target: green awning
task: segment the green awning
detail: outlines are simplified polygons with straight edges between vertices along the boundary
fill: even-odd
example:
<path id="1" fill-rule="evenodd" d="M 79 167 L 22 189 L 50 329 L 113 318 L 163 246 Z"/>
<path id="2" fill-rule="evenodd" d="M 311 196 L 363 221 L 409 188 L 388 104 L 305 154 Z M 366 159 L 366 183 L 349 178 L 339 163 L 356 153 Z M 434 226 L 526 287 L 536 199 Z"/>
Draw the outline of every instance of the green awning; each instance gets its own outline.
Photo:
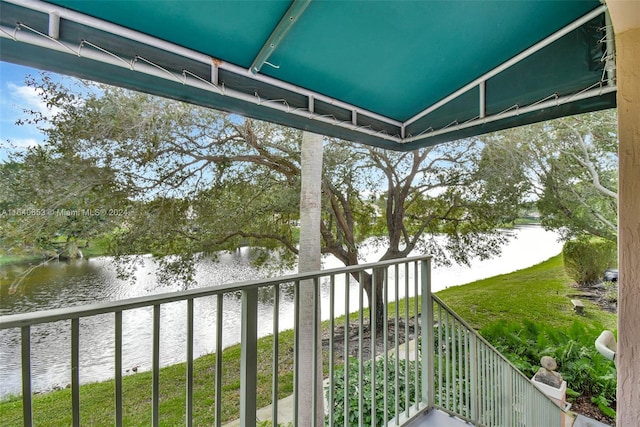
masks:
<path id="1" fill-rule="evenodd" d="M 88 1 L 62 0 L 48 1 L 2 0 L 0 4 L 0 59 L 8 61 L 121 86 L 364 143 L 403 150 L 570 114 L 615 107 L 615 94 L 612 32 L 605 15 L 606 9 L 598 0 L 567 1 L 216 1 L 164 0 Z"/>

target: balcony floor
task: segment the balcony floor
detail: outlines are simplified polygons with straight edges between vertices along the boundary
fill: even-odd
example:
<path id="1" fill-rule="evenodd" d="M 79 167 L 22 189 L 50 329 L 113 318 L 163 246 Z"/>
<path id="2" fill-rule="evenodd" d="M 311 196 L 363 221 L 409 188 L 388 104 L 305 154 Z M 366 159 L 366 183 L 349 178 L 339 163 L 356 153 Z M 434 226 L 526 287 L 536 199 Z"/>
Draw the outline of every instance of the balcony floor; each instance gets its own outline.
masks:
<path id="1" fill-rule="evenodd" d="M 470 424 L 458 418 L 451 416 L 446 413 L 436 409 L 434 409 L 417 417 L 405 425 L 405 427 L 437 426 L 438 427 L 458 427 L 469 426 Z"/>

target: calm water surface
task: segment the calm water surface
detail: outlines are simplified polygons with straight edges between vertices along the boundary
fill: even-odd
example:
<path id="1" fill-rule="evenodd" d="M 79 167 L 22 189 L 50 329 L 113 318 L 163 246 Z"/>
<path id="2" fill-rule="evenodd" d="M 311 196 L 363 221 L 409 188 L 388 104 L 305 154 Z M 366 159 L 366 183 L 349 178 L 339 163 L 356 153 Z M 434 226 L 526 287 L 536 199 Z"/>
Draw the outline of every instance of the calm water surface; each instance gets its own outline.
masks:
<path id="1" fill-rule="evenodd" d="M 8 285 L 14 277 L 28 267 L 19 265 L 0 267 L 0 314 L 5 315 L 116 300 L 181 290 L 179 285 L 158 285 L 155 273 L 156 267 L 152 258 L 144 257 L 132 280 L 119 280 L 109 257 L 99 257 L 69 262 L 52 262 L 34 272 L 15 294 L 8 294 Z M 433 269 L 432 281 L 434 291 L 531 266 L 559 253 L 562 249 L 556 234 L 531 225 L 508 233 L 513 236 L 504 247 L 501 258 L 474 262 L 471 267 L 454 266 Z M 32 327 L 32 364 L 34 389 L 42 391 L 70 384 L 70 322 L 57 322 Z M 84 383 L 112 378 L 114 370 L 114 322 L 112 314 L 80 319 L 80 380 Z M 133 309 L 123 313 L 123 364 L 126 374 L 151 369 L 152 329 L 152 309 Z M 204 261 L 198 264 L 195 288 L 267 277 L 270 273 L 251 266 L 251 248 L 244 248 L 238 252 L 221 254 L 217 261 Z M 186 302 L 177 302 L 161 306 L 160 358 L 162 366 L 184 361 L 186 353 L 184 338 L 186 334 Z M 0 334 L 0 397 L 21 392 L 19 330 L 2 330 Z M 213 352 L 215 348 L 216 297 L 207 297 L 195 300 L 194 352 L 196 356 Z M 224 299 L 222 343 L 225 347 L 240 342 L 240 294 L 229 294 Z M 259 298 L 259 334 L 263 336 L 272 333 L 272 294 L 264 291 Z M 291 328 L 293 316 L 293 291 L 285 289 L 281 293 L 280 322 L 281 330 Z M 383 250 L 365 246 L 364 254 L 367 261 L 377 261 Z M 322 284 L 323 318 L 328 316 L 328 284 Z M 357 283 L 350 283 L 352 299 L 350 303 L 351 310 L 357 309 Z M 323 268 L 341 267 L 340 262 L 331 257 L 324 260 Z M 337 299 L 336 316 L 344 312 L 344 300 Z M 337 283 L 336 297 L 344 293 L 344 282 Z"/>

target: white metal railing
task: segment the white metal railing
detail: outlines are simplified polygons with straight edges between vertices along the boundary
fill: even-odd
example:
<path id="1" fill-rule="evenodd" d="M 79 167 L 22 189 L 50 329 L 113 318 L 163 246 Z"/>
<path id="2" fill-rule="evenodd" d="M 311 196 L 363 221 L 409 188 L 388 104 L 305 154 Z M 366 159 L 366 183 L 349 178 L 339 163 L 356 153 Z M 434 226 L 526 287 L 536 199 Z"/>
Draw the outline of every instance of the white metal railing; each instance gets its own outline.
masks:
<path id="1" fill-rule="evenodd" d="M 194 425 L 194 408 L 201 403 L 194 400 L 194 331 L 199 325 L 193 303 L 203 298 L 215 298 L 216 321 L 214 330 L 217 355 L 222 355 L 224 295 L 242 293 L 241 327 L 240 422 L 242 426 L 256 426 L 258 358 L 258 322 L 263 322 L 264 312 L 258 313 L 258 299 L 270 294 L 273 302 L 272 321 L 272 365 L 270 397 L 265 398 L 272 406 L 271 416 L 274 426 L 297 419 L 300 359 L 298 318 L 300 311 L 312 308 L 300 306 L 299 296 L 300 286 L 329 287 L 329 301 L 322 305 L 329 319 L 322 327 L 324 351 L 316 348 L 315 355 L 322 353 L 326 361 L 324 396 L 313 395 L 313 402 L 325 402 L 326 423 L 331 426 L 401 426 L 426 410 L 438 408 L 478 426 L 560 426 L 561 410 L 478 334 L 430 292 L 430 258 L 423 256 L 268 279 L 223 285 L 84 306 L 0 317 L 0 329 L 20 329 L 23 425 L 31 426 L 46 415 L 33 411 L 32 364 L 32 327 L 44 323 L 61 321 L 70 328 L 70 370 L 71 406 L 58 409 L 71 412 L 72 425 L 81 426 L 80 373 L 83 369 L 80 356 L 82 319 L 110 315 L 114 334 L 114 384 L 113 419 L 104 420 L 105 425 L 123 425 L 123 324 L 123 313 L 140 308 L 151 310 L 153 327 L 150 400 L 151 425 L 161 425 L 160 326 L 163 306 L 172 303 L 184 304 L 185 335 L 184 346 L 186 363 L 184 420 L 187 426 Z M 294 316 L 293 371 L 293 412 L 286 420 L 277 406 L 281 389 L 292 386 L 281 383 L 278 362 L 288 350 L 280 347 L 281 320 L 282 315 Z M 216 374 L 211 386 L 215 394 L 209 425 L 221 426 L 224 402 L 222 398 L 224 362 L 223 357 L 217 357 L 210 367 Z M 368 278 L 379 285 L 381 292 L 373 294 L 371 307 L 367 308 L 363 286 L 352 286 L 356 280 L 361 284 Z M 378 328 L 370 328 L 370 318 L 376 319 L 376 298 L 382 298 L 386 301 Z M 293 288 L 293 312 L 281 308 L 282 295 L 289 294 Z M 356 301 L 357 313 L 350 314 Z M 315 315 L 314 330 L 320 319 Z"/>
<path id="2" fill-rule="evenodd" d="M 391 401 L 385 397 L 384 409 L 395 408 L 397 423 L 419 414 L 425 407 L 425 391 L 421 388 L 429 382 L 419 377 L 428 373 L 425 362 L 419 362 L 417 347 L 411 361 L 406 363 L 393 356 L 393 348 L 397 356 L 401 344 L 415 339 L 418 333 L 426 331 L 421 325 L 419 298 L 405 298 L 389 314 L 389 305 L 385 304 L 382 332 L 369 328 L 369 317 L 376 318 L 375 297 L 370 310 L 366 306 L 364 292 L 361 286 L 350 287 L 356 278 L 361 283 L 368 275 L 381 284 L 386 301 L 411 296 L 419 296 L 429 289 L 429 257 L 415 257 L 344 268 L 176 292 L 83 306 L 4 316 L 0 317 L 0 329 L 16 329 L 20 331 L 23 425 L 32 426 L 52 414 L 34 412 L 33 370 L 32 366 L 33 328 L 42 323 L 60 322 L 60 329 L 70 328 L 70 374 L 71 404 L 55 410 L 70 412 L 73 426 L 83 426 L 80 394 L 81 386 L 80 375 L 83 369 L 80 348 L 87 352 L 81 331 L 84 322 L 97 316 L 106 317 L 115 335 L 113 342 L 114 389 L 113 418 L 104 421 L 106 425 L 123 425 L 125 403 L 123 396 L 123 349 L 127 344 L 123 337 L 123 313 L 141 308 L 152 312 L 153 336 L 149 351 L 152 360 L 150 397 L 151 425 L 161 425 L 161 323 L 164 305 L 183 304 L 186 327 L 184 346 L 186 363 L 184 420 L 187 426 L 193 425 L 194 409 L 200 403 L 194 400 L 194 330 L 200 327 L 193 303 L 204 298 L 214 298 L 216 314 L 215 331 L 216 354 L 222 354 L 224 295 L 242 293 L 241 323 L 240 420 L 243 426 L 256 426 L 257 386 L 258 322 L 272 321 L 272 351 L 273 363 L 270 398 L 274 426 L 279 422 L 278 398 L 282 387 L 278 363 L 284 351 L 279 345 L 280 319 L 283 315 L 294 317 L 293 380 L 293 420 L 298 412 L 299 353 L 297 320 L 300 310 L 308 310 L 312 307 L 301 307 L 298 296 L 301 286 L 329 287 L 329 320 L 323 329 L 329 369 L 325 396 L 314 396 L 314 401 L 347 402 L 355 395 L 350 392 L 350 375 L 355 375 L 358 390 L 364 390 L 364 383 L 371 382 L 368 393 L 357 393 L 358 410 L 353 410 L 348 403 L 341 420 L 336 420 L 332 405 L 326 405 L 328 422 L 352 425 L 352 419 L 364 420 L 372 416 L 374 426 L 377 406 L 373 389 L 384 387 L 385 395 L 398 397 Z M 222 373 L 225 369 L 223 357 L 216 357 L 211 367 L 216 373 L 211 387 L 216 395 L 211 418 L 206 424 L 221 426 L 224 403 L 222 398 Z M 386 359 L 384 378 L 389 378 L 389 370 L 404 371 L 402 382 L 397 375 L 394 384 L 381 383 L 375 364 L 368 368 L 366 360 L 375 360 L 376 356 Z M 273 302 L 272 319 L 267 319 L 258 309 L 259 293 L 261 298 L 270 294 Z M 294 310 L 281 310 L 281 298 L 289 295 L 293 287 Z M 341 370 L 345 385 L 340 395 L 336 392 L 337 374 Z M 354 299 L 358 304 L 357 315 L 337 317 L 353 310 Z M 388 333 L 391 324 L 393 333 Z"/>
<path id="3" fill-rule="evenodd" d="M 434 338 L 434 405 L 475 425 L 492 427 L 497 426 L 521 427 L 536 426 L 560 426 L 563 418 L 563 410 L 553 401 L 532 384 L 521 372 L 437 297 L 432 296 L 435 317 Z"/>

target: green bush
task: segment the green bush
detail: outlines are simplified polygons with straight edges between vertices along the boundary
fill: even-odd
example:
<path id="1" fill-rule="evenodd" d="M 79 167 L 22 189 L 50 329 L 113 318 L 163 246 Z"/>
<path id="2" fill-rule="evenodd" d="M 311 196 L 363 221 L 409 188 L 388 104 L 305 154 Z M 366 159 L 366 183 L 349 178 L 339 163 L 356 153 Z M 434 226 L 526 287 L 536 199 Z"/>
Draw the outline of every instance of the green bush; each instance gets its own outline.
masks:
<path id="1" fill-rule="evenodd" d="M 385 359 L 376 359 L 375 369 L 376 381 L 376 425 L 384 425 L 395 416 L 396 402 L 395 397 L 399 398 L 399 406 L 401 413 L 406 407 L 406 391 L 405 384 L 406 364 L 409 363 L 409 404 L 415 403 L 415 390 L 413 378 L 415 374 L 416 363 L 411 361 L 398 360 L 398 372 L 396 373 L 396 359 L 389 358 L 387 364 L 387 374 L 385 378 Z M 349 419 L 349 425 L 371 425 L 371 373 L 373 362 L 369 360 L 363 363 L 363 390 L 359 392 L 359 380 L 358 359 L 350 358 L 348 377 L 349 385 L 348 391 L 349 399 L 348 403 Z M 345 384 L 344 365 L 335 369 L 334 380 L 334 392 L 335 400 L 332 405 L 330 401 L 328 406 L 334 408 L 334 426 L 343 426 L 345 410 L 344 393 Z M 391 385 L 387 398 L 388 406 L 388 413 L 384 411 L 384 388 L 382 384 L 386 382 Z M 359 420 L 359 402 L 361 393 L 364 397 L 363 408 L 363 418 Z M 396 374 L 399 381 L 399 397 L 395 393 L 395 388 Z M 325 421 L 326 426 L 330 426 L 328 416 Z M 327 400 L 329 400 L 329 395 L 327 390 Z"/>
<path id="2" fill-rule="evenodd" d="M 576 321 L 569 330 L 561 330 L 524 320 L 523 324 L 501 321 L 483 328 L 479 331 L 484 337 L 528 377 L 532 377 L 539 369 L 541 356 L 552 356 L 556 361 L 558 366 L 557 370 L 567 382 L 568 395 L 576 397 L 582 395 L 589 397 L 607 415 L 615 419 L 616 389 L 616 366 L 597 352 L 594 342 L 602 330 L 599 326 L 589 327 Z"/>
<path id="3" fill-rule="evenodd" d="M 580 239 L 576 240 L 568 241 L 564 244 L 563 250 L 564 266 L 568 275 L 580 285 L 588 285 L 597 283 L 601 280 L 604 270 L 615 264 L 617 254 L 615 242 L 609 241 L 602 239 Z"/>

